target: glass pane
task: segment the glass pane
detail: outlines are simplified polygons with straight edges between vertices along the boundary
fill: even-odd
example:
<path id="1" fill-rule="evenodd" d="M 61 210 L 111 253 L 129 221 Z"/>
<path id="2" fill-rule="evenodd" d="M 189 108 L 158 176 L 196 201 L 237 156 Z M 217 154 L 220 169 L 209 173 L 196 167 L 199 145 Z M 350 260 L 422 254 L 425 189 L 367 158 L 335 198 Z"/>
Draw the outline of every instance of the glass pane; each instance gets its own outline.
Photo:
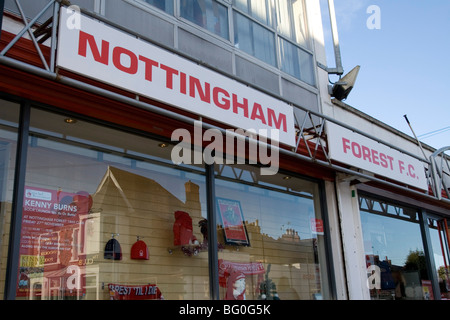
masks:
<path id="1" fill-rule="evenodd" d="M 173 0 L 143 0 L 146 2 L 156 7 L 161 10 L 173 15 Z"/>
<path id="2" fill-rule="evenodd" d="M 230 170 L 218 169 L 221 174 L 216 180 L 216 204 L 218 215 L 219 269 L 220 297 L 227 300 L 250 300 L 257 299 L 268 300 L 325 299 L 329 298 L 326 268 L 323 222 L 320 208 L 318 187 L 315 183 L 296 178 L 284 179 L 284 175 L 266 176 L 258 176 L 258 170 L 251 167 L 234 165 Z M 243 176 L 252 177 L 252 183 L 241 180 L 237 180 Z"/>
<path id="3" fill-rule="evenodd" d="M 283 35 L 294 41 L 298 44 L 305 47 L 309 47 L 306 25 L 304 5 L 302 0 L 277 0 L 278 4 L 277 16 L 278 32 Z"/>
<path id="4" fill-rule="evenodd" d="M 233 5 L 240 10 L 249 15 L 260 22 L 268 26 L 273 27 L 273 14 L 272 1 L 264 0 L 234 0 Z"/>
<path id="5" fill-rule="evenodd" d="M 183 171 L 173 165 L 170 160 L 171 148 L 162 148 L 161 142 L 81 121 L 33 108 L 31 116 L 31 135 L 29 143 L 20 251 L 20 277 L 17 289 L 17 299 L 84 299 L 88 300 L 131 299 L 209 299 L 208 254 L 203 245 L 203 236 L 198 224 L 206 218 L 205 180 L 201 170 L 196 172 Z"/>
<path id="6" fill-rule="evenodd" d="M 434 257 L 434 272 L 436 272 L 439 283 L 439 290 L 441 295 L 441 299 L 450 299 L 450 276 L 449 241 L 448 222 L 444 219 L 440 220 L 430 219 L 429 222 L 429 227 L 433 253 Z"/>
<path id="7" fill-rule="evenodd" d="M 180 15 L 184 18 L 226 39 L 229 39 L 228 22 L 228 11 L 226 7 L 213 0 L 180 0 Z"/>
<path id="8" fill-rule="evenodd" d="M 0 235 L 0 298 L 4 298 L 5 279 L 8 254 L 8 248 L 10 233 L 10 227 L 12 203 L 12 198 L 14 182 L 14 176 L 17 142 L 17 132 L 20 109 L 18 104 L 10 102 L 4 100 L 0 100 L 0 109 L 2 110 L 0 114 Z"/>
<path id="9" fill-rule="evenodd" d="M 362 228 L 368 276 L 368 282 L 371 298 L 375 300 L 384 300 L 401 299 L 418 300 L 427 299 L 431 291 L 431 284 L 428 276 L 420 228 L 416 210 L 404 207 L 395 206 L 399 215 L 395 216 L 387 212 L 388 207 L 385 202 L 380 206 L 375 206 L 381 202 L 365 196 L 368 205 L 367 209 L 360 208 Z"/>
<path id="10" fill-rule="evenodd" d="M 275 42 L 274 33 L 240 14 L 234 11 L 235 42 L 235 46 L 241 50 L 265 62 L 274 66 L 276 65 L 275 46 Z"/>
<path id="11" fill-rule="evenodd" d="M 312 55 L 306 52 L 284 39 L 280 38 L 281 70 L 311 85 L 315 85 L 315 81 L 313 63 L 313 59 Z"/>

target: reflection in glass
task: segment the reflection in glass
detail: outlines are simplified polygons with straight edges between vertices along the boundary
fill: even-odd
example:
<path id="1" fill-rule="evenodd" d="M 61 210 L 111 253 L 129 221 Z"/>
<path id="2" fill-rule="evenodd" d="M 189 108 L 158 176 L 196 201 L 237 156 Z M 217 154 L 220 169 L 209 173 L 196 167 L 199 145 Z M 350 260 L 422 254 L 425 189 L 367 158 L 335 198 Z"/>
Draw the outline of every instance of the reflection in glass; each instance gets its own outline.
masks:
<path id="1" fill-rule="evenodd" d="M 270 0 L 233 0 L 233 4 L 236 8 L 245 13 L 249 15 L 260 22 L 272 28 L 274 23 L 273 15 L 274 9 L 272 5 L 273 2 Z"/>
<path id="2" fill-rule="evenodd" d="M 441 299 L 445 299 L 446 300 L 450 299 L 450 271 L 449 248 L 450 243 L 449 238 L 448 224 L 446 219 L 432 219 L 430 218 L 428 222 L 433 253 L 434 259 L 434 272 L 436 273 L 439 285 L 439 290 L 441 295 Z"/>
<path id="3" fill-rule="evenodd" d="M 313 58 L 311 54 L 307 52 L 296 46 L 290 42 L 284 39 L 280 38 L 281 69 L 285 72 L 312 85 L 315 85 L 314 69 L 313 64 Z"/>
<path id="4" fill-rule="evenodd" d="M 241 50 L 265 62 L 274 66 L 276 65 L 275 44 L 275 38 L 274 33 L 255 22 L 235 11 L 233 15 L 234 19 L 234 36 L 235 46 Z"/>
<path id="5" fill-rule="evenodd" d="M 158 8 L 159 9 L 164 11 L 168 13 L 169 14 L 173 14 L 173 0 L 146 0 L 144 1 Z"/>
<path id="6" fill-rule="evenodd" d="M 295 178 L 283 180 L 282 176 L 258 176 L 258 170 L 251 167 L 234 165 L 232 170 L 218 169 L 220 175 L 216 180 L 217 209 L 219 251 L 219 281 L 221 298 L 233 300 L 256 299 L 267 300 L 324 299 L 328 298 L 323 223 L 321 216 L 318 187 L 315 183 Z M 238 179 L 246 173 L 253 178 L 253 182 Z"/>
<path id="7" fill-rule="evenodd" d="M 282 35 L 286 37 L 295 42 L 301 46 L 308 48 L 309 44 L 306 25 L 305 12 L 303 0 L 277 0 L 278 8 L 277 12 L 277 16 L 278 32 Z"/>
<path id="8" fill-rule="evenodd" d="M 80 120 L 71 124 L 66 123 L 63 116 L 34 109 L 32 113 L 23 209 L 20 255 L 20 273 L 17 289 L 17 299 L 81 299 L 92 300 L 209 299 L 208 255 L 199 223 L 206 218 L 205 184 L 201 169 L 186 171 L 166 164 L 170 158 L 170 148 L 159 149 L 157 141 L 94 125 Z M 184 217 L 179 218 L 180 211 Z"/>
<path id="9" fill-rule="evenodd" d="M 226 7 L 213 0 L 180 0 L 180 15 L 184 18 L 220 36 L 225 39 L 229 39 L 228 24 L 228 12 Z"/>
<path id="10" fill-rule="evenodd" d="M 10 233 L 9 226 L 10 228 L 14 179 L 15 165 L 17 142 L 17 132 L 20 108 L 18 104 L 3 100 L 0 100 L 0 108 L 2 111 L 0 115 L 0 236 L 0 251 L 1 255 L 0 262 L 0 298 L 4 298 L 5 279 L 8 253 L 8 248 Z"/>
<path id="11" fill-rule="evenodd" d="M 407 299 L 413 300 L 432 299 L 432 291 L 431 282 L 428 276 L 418 216 L 418 212 L 414 209 L 398 206 L 365 196 L 360 196 L 360 211 L 368 277 L 368 282 L 371 298 L 378 300 Z"/>

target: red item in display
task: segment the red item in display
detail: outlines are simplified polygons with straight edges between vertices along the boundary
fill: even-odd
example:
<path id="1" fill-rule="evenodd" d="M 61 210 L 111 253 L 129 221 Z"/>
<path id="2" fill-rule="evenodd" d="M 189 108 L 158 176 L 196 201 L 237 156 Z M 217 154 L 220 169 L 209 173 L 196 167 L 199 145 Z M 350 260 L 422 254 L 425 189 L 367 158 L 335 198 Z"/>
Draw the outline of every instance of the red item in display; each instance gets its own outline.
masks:
<path id="1" fill-rule="evenodd" d="M 145 242 L 141 240 L 136 241 L 131 248 L 131 259 L 138 259 L 145 260 L 149 260 L 149 253 L 148 248 Z"/>
<path id="2" fill-rule="evenodd" d="M 193 243 L 197 240 L 193 233 L 192 219 L 189 214 L 183 211 L 178 211 L 174 212 L 175 220 L 173 227 L 174 237 L 174 246 L 184 245 L 188 245 Z"/>

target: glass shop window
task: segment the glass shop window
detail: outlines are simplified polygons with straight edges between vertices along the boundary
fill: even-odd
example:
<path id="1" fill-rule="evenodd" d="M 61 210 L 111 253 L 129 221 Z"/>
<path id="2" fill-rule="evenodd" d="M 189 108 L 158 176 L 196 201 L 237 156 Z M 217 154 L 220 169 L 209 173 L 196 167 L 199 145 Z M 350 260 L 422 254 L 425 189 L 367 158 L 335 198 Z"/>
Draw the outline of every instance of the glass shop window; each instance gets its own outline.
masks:
<path id="1" fill-rule="evenodd" d="M 3 100 L 0 100 L 0 109 L 2 110 L 0 114 L 0 236 L 0 299 L 4 299 L 4 293 L 9 241 L 13 191 L 14 181 L 15 165 L 17 142 L 17 133 L 20 109 L 18 104 Z"/>
<path id="2" fill-rule="evenodd" d="M 442 300 L 450 300 L 450 239 L 449 241 L 450 234 L 448 228 L 448 220 L 444 218 L 428 218 L 428 224 L 430 232 L 431 243 L 434 257 L 434 272 L 436 273 L 439 285 L 439 289 Z"/>
<path id="3" fill-rule="evenodd" d="M 258 168 L 234 165 L 216 167 L 218 176 L 216 178 L 216 200 L 218 232 L 219 282 L 221 299 L 230 300 L 291 300 L 330 299 L 324 238 L 325 238 L 321 209 L 318 183 L 279 174 L 272 176 L 260 176 Z"/>
<path id="4" fill-rule="evenodd" d="M 180 0 L 180 16 L 192 22 L 225 39 L 229 40 L 228 17 L 228 11 L 227 7 L 213 0 Z"/>
<path id="5" fill-rule="evenodd" d="M 371 299 L 376 300 L 392 300 L 396 299 L 415 300 L 432 299 L 432 291 L 431 282 L 428 276 L 422 238 L 420 229 L 418 212 L 415 208 L 404 207 L 366 196 L 360 196 L 359 200 L 361 220 L 364 243 L 368 281 Z"/>
<path id="6" fill-rule="evenodd" d="M 20 274 L 17 284 L 17 299 L 53 299 L 96 300 L 209 299 L 208 253 L 205 247 L 201 225 L 206 219 L 205 180 L 202 167 L 183 168 L 174 166 L 170 160 L 170 149 L 159 141 L 90 123 L 77 119 L 32 108 L 26 175 L 20 254 Z"/>

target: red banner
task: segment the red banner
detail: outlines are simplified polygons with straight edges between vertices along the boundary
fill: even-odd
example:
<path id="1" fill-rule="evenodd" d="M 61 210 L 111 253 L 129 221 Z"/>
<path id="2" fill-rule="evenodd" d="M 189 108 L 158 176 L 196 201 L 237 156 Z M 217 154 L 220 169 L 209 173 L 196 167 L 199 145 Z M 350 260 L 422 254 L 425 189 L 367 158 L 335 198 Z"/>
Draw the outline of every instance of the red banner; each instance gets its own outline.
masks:
<path id="1" fill-rule="evenodd" d="M 164 299 L 161 292 L 157 286 L 153 284 L 143 285 L 132 285 L 112 284 L 108 284 L 108 288 L 110 293 L 111 300 L 162 300 Z"/>

